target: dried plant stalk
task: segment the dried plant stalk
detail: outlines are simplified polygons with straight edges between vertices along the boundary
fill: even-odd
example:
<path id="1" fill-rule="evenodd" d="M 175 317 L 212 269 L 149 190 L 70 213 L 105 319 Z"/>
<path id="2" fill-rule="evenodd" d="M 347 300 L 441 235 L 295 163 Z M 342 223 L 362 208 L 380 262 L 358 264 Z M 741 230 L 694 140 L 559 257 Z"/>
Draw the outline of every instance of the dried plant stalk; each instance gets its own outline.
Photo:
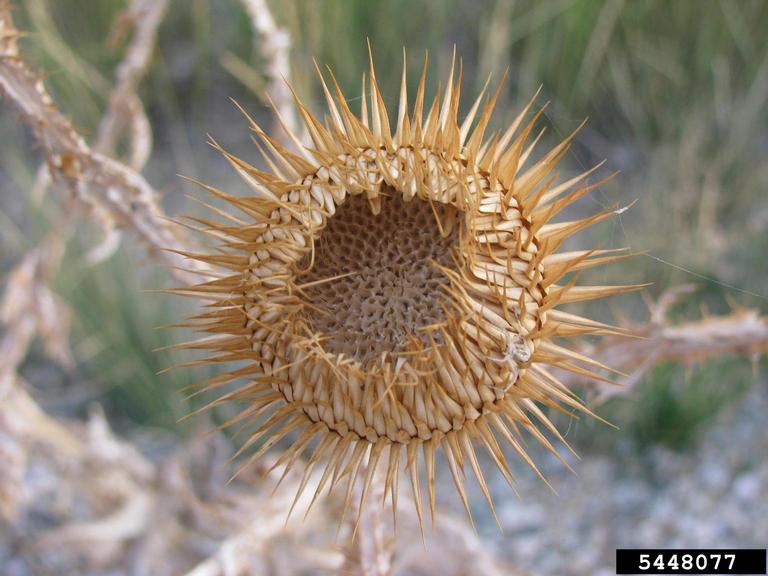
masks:
<path id="1" fill-rule="evenodd" d="M 717 316 L 708 314 L 698 321 L 672 323 L 667 317 L 667 311 L 680 297 L 693 291 L 697 287 L 690 285 L 681 285 L 668 290 L 654 303 L 650 303 L 650 320 L 644 324 L 627 324 L 627 328 L 638 337 L 632 339 L 607 336 L 597 345 L 584 348 L 581 352 L 600 361 L 610 361 L 615 367 L 629 370 L 628 376 L 621 378 L 615 383 L 595 383 L 577 374 L 564 374 L 563 379 L 571 385 L 585 386 L 598 391 L 598 401 L 617 395 L 626 394 L 655 366 L 664 361 L 693 362 L 729 354 L 739 354 L 754 358 L 768 351 L 768 318 L 761 316 L 758 310 L 734 305 L 731 313 Z"/>
<path id="2" fill-rule="evenodd" d="M 303 128 L 297 120 L 290 87 L 291 76 L 290 57 L 291 38 L 288 32 L 277 25 L 269 7 L 267 0 L 241 0 L 251 20 L 253 30 L 257 37 L 257 46 L 265 62 L 265 74 L 267 78 L 266 91 L 280 117 L 285 123 L 287 132 L 299 133 Z M 284 131 L 276 121 L 274 133 L 280 133 Z M 303 142 L 305 135 L 301 134 Z"/>
<path id="3" fill-rule="evenodd" d="M 18 369 L 35 334 L 41 336 L 50 357 L 66 366 L 71 366 L 72 360 L 67 341 L 69 312 L 48 287 L 58 267 L 71 231 L 72 219 L 69 201 L 61 212 L 57 223 L 44 241 L 25 256 L 9 275 L 6 290 L 0 308 L 0 319 L 6 328 L 0 348 L 5 362 L 0 373 L 0 392 L 10 390 Z M 144 0 L 134 0 L 122 17 L 123 27 L 131 21 L 136 29 L 124 59 L 118 68 L 118 81 L 110 99 L 110 106 L 100 123 L 99 138 L 96 147 L 100 152 L 113 152 L 116 143 L 127 124 L 135 125 L 148 124 L 136 92 L 137 85 L 150 62 L 158 26 L 167 7 L 167 0 L 148 2 Z M 143 167 L 151 147 L 151 137 L 140 136 L 150 131 L 132 129 L 135 169 Z M 11 23 L 5 17 L 0 32 L 2 51 L 9 56 L 17 56 L 18 52 Z M 117 246 L 107 238 L 106 244 L 99 247 L 96 252 L 104 253 L 105 248 Z M 40 173 L 44 181 L 50 177 L 46 165 Z M 0 4 L 0 10 L 9 8 Z"/>
<path id="4" fill-rule="evenodd" d="M 177 277 L 186 281 L 194 281 L 208 267 L 192 263 L 193 272 L 181 270 L 182 260 L 175 251 L 195 245 L 181 227 L 169 221 L 159 205 L 157 193 L 141 175 L 124 164 L 91 149 L 60 112 L 46 91 L 41 76 L 34 73 L 19 55 L 17 43 L 20 34 L 13 25 L 8 0 L 0 0 L 0 88 L 6 100 L 19 114 L 21 118 L 33 131 L 45 155 L 48 168 L 54 180 L 62 182 L 71 192 L 76 201 L 90 210 L 94 217 L 108 233 L 116 226 L 134 232 L 150 249 L 154 255 L 172 266 Z"/>
<path id="5" fill-rule="evenodd" d="M 152 132 L 142 103 L 137 93 L 138 87 L 151 61 L 160 24 L 167 9 L 168 0 L 131 0 L 129 6 L 118 15 L 110 38 L 113 45 L 133 27 L 131 39 L 116 73 L 117 83 L 110 94 L 108 108 L 98 125 L 96 141 L 93 146 L 95 151 L 114 157 L 119 139 L 127 137 L 129 152 L 128 164 L 139 173 L 144 167 L 152 150 Z M 47 165 L 43 163 L 38 170 L 32 195 L 37 201 L 41 198 L 50 184 L 51 177 Z M 117 247 L 116 238 L 108 237 L 104 247 L 95 255 L 102 257 L 109 255 L 106 246 Z"/>
<path id="6" fill-rule="evenodd" d="M 110 95 L 108 109 L 100 122 L 94 149 L 103 154 L 114 155 L 119 139 L 128 132 L 130 145 L 129 165 L 136 171 L 142 171 L 152 149 L 152 134 L 144 108 L 137 92 L 139 83 L 144 76 L 150 63 L 156 42 L 159 27 L 168 8 L 168 0 L 131 0 L 130 4 L 118 17 L 111 35 L 111 42 L 115 43 L 132 28 L 131 39 L 124 56 L 116 72 L 117 83 Z"/>

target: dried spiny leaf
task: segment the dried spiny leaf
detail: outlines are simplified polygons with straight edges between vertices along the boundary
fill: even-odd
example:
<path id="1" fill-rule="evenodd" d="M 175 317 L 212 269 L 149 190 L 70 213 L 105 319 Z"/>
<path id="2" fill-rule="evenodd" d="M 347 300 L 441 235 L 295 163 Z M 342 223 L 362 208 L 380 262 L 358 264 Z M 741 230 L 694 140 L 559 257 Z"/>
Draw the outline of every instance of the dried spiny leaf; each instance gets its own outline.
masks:
<path id="1" fill-rule="evenodd" d="M 183 345 L 215 351 L 209 362 L 248 359 L 247 365 L 197 385 L 197 391 L 227 391 L 210 405 L 240 401 L 244 412 L 229 423 L 252 428 L 246 448 L 265 440 L 257 456 L 294 431 L 297 437 L 279 461 L 289 467 L 309 450 L 309 470 L 321 460 L 326 467 L 317 489 L 344 487 L 348 504 L 356 481 L 369 483 L 377 467 L 386 472 L 385 490 L 396 509 L 399 470 L 407 472 L 419 517 L 435 507 L 435 457 L 439 447 L 445 454 L 458 491 L 470 511 L 464 483 L 468 466 L 491 502 L 476 448 L 482 447 L 510 483 L 514 480 L 502 448 L 506 444 L 533 467 L 518 435 L 523 429 L 554 451 L 539 425 L 562 439 L 539 406 L 584 411 L 582 404 L 548 369 L 552 366 L 585 375 L 605 367 L 552 342 L 553 338 L 611 330 L 606 325 L 552 309 L 557 305 L 634 289 L 628 286 L 578 286 L 557 283 L 570 272 L 622 257 L 605 250 L 553 254 L 566 237 L 604 218 L 604 213 L 575 222 L 550 223 L 552 215 L 593 188 L 579 177 L 554 187 L 554 167 L 573 139 L 573 134 L 536 162 L 526 163 L 531 148 L 526 142 L 536 119 L 524 124 L 531 102 L 500 139 L 484 136 L 499 90 L 484 105 L 479 97 L 467 120 L 458 124 L 460 70 L 424 117 L 424 68 L 413 111 L 409 112 L 404 79 L 398 113 L 390 120 L 371 65 L 361 116 L 355 116 L 332 75 L 330 87 L 322 80 L 330 116 L 322 123 L 294 93 L 295 106 L 314 145 L 306 149 L 284 122 L 283 127 L 297 148 L 290 152 L 249 118 L 271 174 L 221 150 L 253 191 L 252 197 L 235 197 L 205 186 L 243 213 L 221 224 L 204 222 L 224 245 L 212 253 L 186 255 L 227 272 L 221 277 L 191 288 L 207 302 L 207 312 L 190 321 L 202 332 L 218 336 Z M 235 389 L 226 385 L 244 376 L 249 380 Z M 426 501 L 421 492 L 422 477 L 426 478 Z"/>

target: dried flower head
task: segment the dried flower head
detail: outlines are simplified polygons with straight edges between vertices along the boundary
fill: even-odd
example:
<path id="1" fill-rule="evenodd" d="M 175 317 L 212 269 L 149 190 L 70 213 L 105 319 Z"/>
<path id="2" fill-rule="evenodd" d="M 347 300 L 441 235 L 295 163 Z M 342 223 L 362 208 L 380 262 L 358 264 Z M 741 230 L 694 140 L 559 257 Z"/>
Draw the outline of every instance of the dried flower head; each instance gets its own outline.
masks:
<path id="1" fill-rule="evenodd" d="M 250 431 L 243 450 L 259 446 L 250 459 L 257 459 L 287 435 L 294 440 L 277 461 L 287 469 L 309 448 L 303 487 L 316 463 L 326 463 L 316 492 L 346 480 L 347 504 L 358 476 L 362 476 L 361 507 L 378 468 L 395 508 L 400 468 L 408 473 L 419 518 L 424 517 L 420 482 L 426 480 L 430 511 L 435 514 L 435 457 L 441 447 L 460 495 L 469 512 L 463 480 L 465 468 L 471 468 L 490 504 L 491 498 L 475 451 L 482 446 L 510 484 L 514 480 L 502 448 L 509 447 L 534 468 L 519 435 L 525 429 L 551 450 L 555 449 L 540 428 L 563 440 L 541 408 L 585 410 L 579 399 L 550 373 L 550 366 L 585 374 L 605 366 L 556 344 L 552 339 L 611 330 L 603 324 L 555 309 L 556 305 L 619 293 L 630 287 L 576 286 L 573 281 L 557 284 L 567 274 L 624 257 L 612 251 L 555 252 L 567 237 L 611 215 L 611 209 L 574 222 L 551 222 L 555 214 L 599 185 L 584 183 L 591 170 L 556 186 L 553 168 L 568 150 L 573 134 L 534 162 L 528 162 L 534 143 L 527 143 L 539 113 L 525 123 L 533 99 L 505 132 L 485 137 L 499 89 L 485 102 L 484 89 L 461 124 L 458 120 L 461 66 L 424 114 L 426 62 L 411 113 L 408 108 L 405 66 L 394 132 L 371 65 L 368 95 L 364 77 L 361 113 L 356 117 L 331 73 L 333 92 L 322 79 L 329 115 L 323 123 L 296 97 L 295 105 L 313 144 L 306 148 L 280 119 L 295 148 L 289 151 L 251 120 L 268 173 L 220 149 L 254 193 L 249 197 L 235 197 L 208 186 L 203 187 L 241 211 L 238 217 L 217 210 L 227 223 L 196 219 L 225 244 L 216 253 L 185 255 L 229 271 L 216 279 L 193 287 L 190 292 L 209 300 L 207 311 L 195 317 L 193 324 L 216 337 L 181 345 L 216 351 L 206 362 L 246 361 L 243 366 L 199 384 L 200 391 L 225 390 L 207 407 L 238 401 L 243 409 L 224 425 L 242 425 Z M 246 383 L 232 389 L 224 385 L 245 379 Z"/>

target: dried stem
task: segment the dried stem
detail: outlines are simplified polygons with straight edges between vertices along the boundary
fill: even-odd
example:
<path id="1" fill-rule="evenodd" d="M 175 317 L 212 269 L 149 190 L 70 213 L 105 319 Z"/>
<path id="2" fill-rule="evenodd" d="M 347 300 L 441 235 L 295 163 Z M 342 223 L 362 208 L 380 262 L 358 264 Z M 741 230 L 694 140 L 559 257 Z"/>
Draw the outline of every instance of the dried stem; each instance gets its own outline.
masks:
<path id="1" fill-rule="evenodd" d="M 598 344 L 583 351 L 593 359 L 619 369 L 623 368 L 633 370 L 616 385 L 594 383 L 575 374 L 565 376 L 569 385 L 581 385 L 598 389 L 598 397 L 602 399 L 629 392 L 653 366 L 663 361 L 692 362 L 728 354 L 738 354 L 756 358 L 759 354 L 768 352 L 768 319 L 754 309 L 734 306 L 732 313 L 719 316 L 707 315 L 699 320 L 672 324 L 667 317 L 668 310 L 683 295 L 691 292 L 696 287 L 685 285 L 673 288 L 664 293 L 656 303 L 649 304 L 650 318 L 646 324 L 624 326 L 629 333 L 640 338 L 629 338 L 617 336 L 607 336 Z"/>
<path id="2" fill-rule="evenodd" d="M 67 339 L 70 315 L 68 308 L 50 289 L 50 282 L 58 267 L 65 244 L 61 240 L 61 234 L 69 228 L 69 218 L 65 210 L 64 216 L 54 228 L 45 241 L 29 252 L 9 273 L 5 291 L 0 302 L 0 321 L 6 329 L 0 342 L 0 355 L 3 359 L 0 369 L 0 400 L 5 396 L 14 384 L 18 368 L 23 360 L 34 337 L 40 335 L 48 356 L 65 366 L 72 366 L 72 358 Z"/>
<path id="3" fill-rule="evenodd" d="M 277 25 L 266 0 L 241 0 L 251 20 L 253 29 L 258 38 L 257 46 L 265 61 L 265 74 L 267 78 L 267 92 L 277 113 L 283 120 L 289 133 L 299 134 L 302 141 L 306 140 L 303 128 L 297 120 L 293 97 L 289 87 L 291 79 L 290 54 L 291 41 L 289 33 Z M 285 136 L 283 128 L 276 119 L 271 132 Z"/>
<path id="4" fill-rule="evenodd" d="M 137 93 L 138 86 L 150 63 L 156 41 L 159 26 L 167 9 L 168 0 L 131 0 L 131 4 L 117 16 L 110 38 L 110 44 L 114 46 L 133 26 L 133 32 L 122 62 L 117 68 L 115 86 L 110 95 L 108 108 L 99 124 L 94 149 L 101 153 L 114 156 L 119 138 L 127 138 L 129 150 L 129 165 L 138 172 L 144 168 L 152 147 L 152 131 L 142 103 Z M 52 181 L 46 164 L 42 164 L 38 170 L 31 197 L 39 201 Z M 96 256 L 102 257 L 109 256 L 103 248 Z"/>
<path id="5" fill-rule="evenodd" d="M 390 576 L 394 575 L 393 566 L 393 544 L 387 535 L 390 531 L 384 518 L 384 507 L 376 505 L 348 511 L 346 521 L 350 535 L 345 551 L 345 557 L 342 573 L 357 574 L 361 576 Z M 381 500 L 384 492 L 384 478 L 379 474 L 374 474 L 368 496 L 372 501 L 377 502 Z M 358 500 L 364 487 L 359 485 L 356 490 Z"/>
<path id="6" fill-rule="evenodd" d="M 19 33 L 13 25 L 8 0 L 0 0 L 0 89 L 7 101 L 19 114 L 23 122 L 31 128 L 45 155 L 48 168 L 54 180 L 65 184 L 79 204 L 87 207 L 109 236 L 113 230 L 124 229 L 133 231 L 145 244 L 153 255 L 178 268 L 187 261 L 171 250 L 187 250 L 195 244 L 184 232 L 182 228 L 168 219 L 159 205 L 157 193 L 139 173 L 124 164 L 90 148 L 59 110 L 46 91 L 41 76 L 33 72 L 19 54 L 17 42 Z M 174 268 L 174 273 L 187 283 L 197 280 L 197 274 Z M 193 263 L 186 263 L 196 271 L 204 272 L 205 268 Z"/>
<path id="7" fill-rule="evenodd" d="M 146 163 L 152 147 L 152 137 L 148 119 L 137 93 L 138 86 L 150 63 L 156 42 L 159 26 L 167 10 L 169 0 L 132 0 L 127 8 L 117 18 L 109 41 L 113 45 L 133 27 L 133 33 L 123 59 L 116 72 L 116 85 L 110 96 L 108 109 L 100 123 L 94 149 L 105 154 L 114 155 L 118 141 L 128 131 L 131 150 L 129 165 L 137 171 L 141 171 Z"/>

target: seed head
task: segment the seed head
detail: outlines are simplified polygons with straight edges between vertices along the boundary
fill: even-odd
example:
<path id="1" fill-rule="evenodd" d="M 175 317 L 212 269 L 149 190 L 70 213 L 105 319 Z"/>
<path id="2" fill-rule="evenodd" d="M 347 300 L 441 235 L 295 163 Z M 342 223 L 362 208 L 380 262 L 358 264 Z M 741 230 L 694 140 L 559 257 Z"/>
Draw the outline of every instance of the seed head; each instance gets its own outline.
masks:
<path id="1" fill-rule="evenodd" d="M 227 271 L 220 278 L 195 286 L 191 291 L 209 302 L 205 312 L 194 318 L 194 325 L 215 337 L 181 346 L 213 350 L 209 363 L 244 361 L 245 365 L 197 385 L 200 391 L 223 391 L 209 406 L 236 402 L 243 409 L 224 424 L 250 430 L 242 452 L 255 447 L 251 462 L 287 436 L 293 440 L 277 461 L 288 470 L 305 451 L 310 451 L 300 494 L 316 464 L 325 465 L 316 492 L 346 480 L 347 505 L 358 477 L 362 478 L 360 509 L 378 470 L 395 509 L 401 467 L 409 477 L 419 518 L 423 519 L 422 480 L 434 518 L 436 455 L 441 448 L 458 491 L 469 513 L 464 479 L 470 467 L 490 504 L 491 498 L 475 451 L 482 447 L 508 482 L 514 483 L 504 448 L 510 449 L 535 468 L 521 441 L 523 429 L 554 452 L 541 428 L 565 442 L 541 408 L 586 411 L 580 400 L 551 373 L 550 367 L 588 374 L 606 367 L 554 342 L 555 338 L 610 331 L 607 325 L 555 309 L 557 305 L 623 292 L 633 287 L 576 286 L 574 281 L 560 282 L 565 275 L 626 256 L 611 250 L 556 251 L 568 236 L 611 215 L 611 209 L 574 222 L 552 222 L 561 210 L 599 185 L 586 183 L 591 170 L 558 185 L 553 169 L 568 149 L 575 132 L 534 162 L 528 161 L 537 139 L 529 140 L 540 111 L 527 121 L 534 97 L 505 132 L 487 136 L 487 127 L 501 86 L 486 101 L 484 89 L 461 123 L 458 118 L 462 65 L 455 76 L 453 64 L 444 96 L 437 95 L 425 113 L 425 62 L 413 108 L 409 109 L 404 65 L 398 113 L 390 120 L 371 64 L 368 88 L 363 78 L 362 111 L 357 117 L 331 74 L 332 90 L 320 74 L 328 109 L 326 121 L 319 121 L 296 96 L 295 105 L 313 144 L 307 148 L 282 124 L 295 146 L 290 151 L 249 119 L 268 170 L 263 171 L 219 148 L 253 192 L 251 197 L 234 197 L 209 186 L 204 187 L 239 210 L 237 217 L 220 211 L 225 223 L 200 220 L 223 245 L 215 253 L 187 255 Z"/>

